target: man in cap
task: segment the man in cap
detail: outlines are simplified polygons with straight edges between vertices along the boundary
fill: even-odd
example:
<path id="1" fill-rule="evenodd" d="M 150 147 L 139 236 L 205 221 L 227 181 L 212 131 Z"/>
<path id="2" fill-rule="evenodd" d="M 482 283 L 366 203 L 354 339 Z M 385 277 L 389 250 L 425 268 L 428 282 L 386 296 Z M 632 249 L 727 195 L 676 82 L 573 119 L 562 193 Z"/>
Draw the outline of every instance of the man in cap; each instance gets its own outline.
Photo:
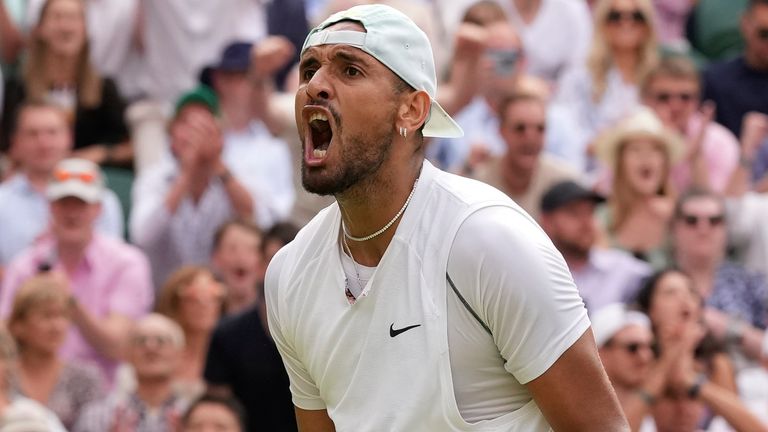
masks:
<path id="1" fill-rule="evenodd" d="M 504 194 L 483 184 L 441 172 L 424 160 L 424 136 L 455 137 L 463 132 L 435 101 L 436 85 L 433 56 L 426 36 L 405 15 L 383 5 L 364 5 L 333 15 L 309 34 L 301 54 L 299 87 L 296 96 L 296 120 L 304 148 L 302 183 L 312 193 L 334 195 L 337 201 L 312 220 L 272 261 L 265 277 L 269 327 L 288 370 L 299 429 L 303 432 L 344 430 L 367 431 L 434 431 L 465 430 L 480 421 L 496 430 L 628 430 L 598 357 L 584 307 L 561 256 L 538 226 Z"/>
<path id="2" fill-rule="evenodd" d="M 127 335 L 132 321 L 148 311 L 154 301 L 148 260 L 139 250 L 117 238 L 101 235 L 94 227 L 101 210 L 105 189 L 103 176 L 97 165 L 84 159 L 65 159 L 56 166 L 47 190 L 51 214 L 50 228 L 46 234 L 13 260 L 7 269 L 0 294 L 0 316 L 5 319 L 10 312 L 15 292 L 28 277 L 40 272 L 52 271 L 67 279 L 71 290 L 70 311 L 74 325 L 61 351 L 63 358 L 70 361 L 88 361 L 96 363 L 108 379 L 112 378 L 121 354 L 122 342 Z"/>
<path id="3" fill-rule="evenodd" d="M 596 205 L 604 201 L 604 198 L 572 181 L 565 181 L 553 185 L 543 196 L 540 205 L 540 224 L 564 258 L 591 315 L 607 304 L 618 302 L 626 303 L 633 299 L 640 286 L 641 281 L 651 273 L 650 266 L 625 252 L 614 248 L 600 248 L 595 246 L 597 235 L 594 216 Z"/>

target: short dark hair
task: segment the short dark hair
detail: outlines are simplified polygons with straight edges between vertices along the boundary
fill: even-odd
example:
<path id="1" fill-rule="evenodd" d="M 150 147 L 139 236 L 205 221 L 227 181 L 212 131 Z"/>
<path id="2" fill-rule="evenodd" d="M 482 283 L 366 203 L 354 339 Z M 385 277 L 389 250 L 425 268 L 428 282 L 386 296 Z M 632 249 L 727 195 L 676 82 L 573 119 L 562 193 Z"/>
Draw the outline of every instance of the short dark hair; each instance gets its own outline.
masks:
<path id="1" fill-rule="evenodd" d="M 216 252 L 220 246 L 224 236 L 229 229 L 235 227 L 241 228 L 258 237 L 263 241 L 264 240 L 264 236 L 260 228 L 256 224 L 251 221 L 243 219 L 236 219 L 226 222 L 218 227 L 214 235 L 213 241 L 212 252 Z"/>
<path id="2" fill-rule="evenodd" d="M 486 26 L 498 22 L 506 22 L 508 18 L 506 13 L 502 7 L 498 2 L 491 0 L 480 0 L 467 7 L 462 18 L 462 22 L 482 26 Z"/>
<path id="3" fill-rule="evenodd" d="M 290 243 L 295 237 L 299 231 L 299 229 L 295 224 L 288 222 L 279 222 L 271 227 L 263 236 L 262 247 L 262 252 L 265 252 L 266 247 L 269 242 L 275 240 L 279 242 L 283 245 Z"/>
<path id="4" fill-rule="evenodd" d="M 663 77 L 678 79 L 694 80 L 700 88 L 701 81 L 699 72 L 695 64 L 688 56 L 677 54 L 672 54 L 662 58 L 660 62 L 653 68 L 649 72 L 644 78 L 641 84 L 641 95 L 647 95 L 654 80 L 658 78 Z"/>
<path id="5" fill-rule="evenodd" d="M 528 102 L 534 102 L 539 104 L 546 109 L 546 102 L 541 97 L 529 92 L 514 92 L 502 98 L 498 106 L 498 114 L 499 124 L 503 125 L 506 120 L 506 114 L 511 107 L 519 103 Z"/>
<path id="6" fill-rule="evenodd" d="M 678 219 L 683 216 L 683 208 L 686 203 L 694 199 L 705 198 L 712 199 L 718 202 L 724 213 L 725 209 L 725 203 L 723 198 L 716 193 L 704 188 L 697 187 L 693 187 L 688 189 L 680 195 L 676 201 L 674 211 L 674 220 Z"/>
<path id="7" fill-rule="evenodd" d="M 221 406 L 225 408 L 235 416 L 236 418 L 241 432 L 245 432 L 246 416 L 245 411 L 241 403 L 233 397 L 214 394 L 206 393 L 193 401 L 181 419 L 181 423 L 182 427 L 186 427 L 189 423 L 192 413 L 200 406 L 206 404 L 211 404 Z"/>
<path id="8" fill-rule="evenodd" d="M 27 99 L 19 105 L 9 114 L 12 119 L 9 132 L 9 136 L 13 137 L 17 133 L 20 126 L 21 118 L 26 111 L 40 109 L 45 109 L 54 111 L 60 114 L 69 129 L 72 126 L 69 121 L 65 111 L 59 106 L 47 101 L 36 99 Z"/>
<path id="9" fill-rule="evenodd" d="M 745 9 L 745 13 L 752 11 L 752 9 L 758 6 L 768 6 L 768 0 L 749 0 Z"/>

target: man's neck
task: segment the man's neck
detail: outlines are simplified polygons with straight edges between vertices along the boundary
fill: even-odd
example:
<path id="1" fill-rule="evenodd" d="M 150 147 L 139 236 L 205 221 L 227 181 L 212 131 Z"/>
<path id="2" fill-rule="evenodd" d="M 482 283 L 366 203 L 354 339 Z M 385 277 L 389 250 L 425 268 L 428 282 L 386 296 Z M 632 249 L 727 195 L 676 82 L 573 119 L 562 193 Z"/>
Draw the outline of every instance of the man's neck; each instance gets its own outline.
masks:
<path id="1" fill-rule="evenodd" d="M 153 408 L 157 408 L 167 401 L 172 395 L 172 376 L 167 377 L 148 379 L 139 378 L 137 390 L 136 392 L 140 400 L 147 406 Z"/>
<path id="2" fill-rule="evenodd" d="M 520 17 L 526 24 L 530 24 L 535 18 L 540 8 L 542 0 L 514 0 L 514 4 Z"/>
<path id="3" fill-rule="evenodd" d="M 525 194 L 530 186 L 538 164 L 531 167 L 522 166 L 516 162 L 513 158 L 506 154 L 502 161 L 502 170 L 501 168 L 502 181 L 507 191 L 516 196 Z"/>
<path id="4" fill-rule="evenodd" d="M 696 256 L 677 253 L 675 257 L 675 260 L 678 267 L 689 274 L 693 277 L 701 277 L 714 275 L 723 257 L 711 256 Z"/>
<path id="5" fill-rule="evenodd" d="M 51 172 L 47 171 L 41 172 L 30 170 L 25 170 L 23 173 L 34 190 L 44 194 L 47 188 L 49 180 L 50 180 Z"/>
<path id="6" fill-rule="evenodd" d="M 763 59 L 747 51 L 744 55 L 744 59 L 746 64 L 749 68 L 758 72 L 768 73 L 768 63 Z"/>
<path id="7" fill-rule="evenodd" d="M 236 132 L 244 131 L 248 128 L 253 118 L 251 111 L 248 107 L 233 106 L 232 104 L 222 104 L 221 107 L 223 121 L 225 129 Z"/>
<path id="8" fill-rule="evenodd" d="M 85 254 L 87 247 L 91 240 L 83 244 L 75 243 L 69 243 L 71 244 L 61 243 L 57 243 L 57 257 L 64 267 L 69 273 L 73 272 L 81 262 Z"/>
<path id="9" fill-rule="evenodd" d="M 589 262 L 589 254 L 581 254 L 571 253 L 566 250 L 560 250 L 561 254 L 562 253 L 567 265 L 571 272 L 579 271 L 585 267 L 586 267 Z"/>

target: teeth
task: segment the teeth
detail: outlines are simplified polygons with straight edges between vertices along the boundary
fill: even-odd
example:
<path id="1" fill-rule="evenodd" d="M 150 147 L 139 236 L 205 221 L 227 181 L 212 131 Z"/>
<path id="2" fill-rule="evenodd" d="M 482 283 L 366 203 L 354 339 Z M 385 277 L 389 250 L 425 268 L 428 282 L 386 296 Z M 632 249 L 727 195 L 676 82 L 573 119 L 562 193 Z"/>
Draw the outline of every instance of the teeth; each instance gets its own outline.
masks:
<path id="1" fill-rule="evenodd" d="M 316 158 L 324 158 L 327 152 L 326 150 L 316 149 L 314 149 L 313 152 L 313 156 Z"/>
<path id="2" fill-rule="evenodd" d="M 309 118 L 309 122 L 315 121 L 316 120 L 328 122 L 328 118 L 322 113 L 318 112 L 315 113 L 311 114 Z"/>

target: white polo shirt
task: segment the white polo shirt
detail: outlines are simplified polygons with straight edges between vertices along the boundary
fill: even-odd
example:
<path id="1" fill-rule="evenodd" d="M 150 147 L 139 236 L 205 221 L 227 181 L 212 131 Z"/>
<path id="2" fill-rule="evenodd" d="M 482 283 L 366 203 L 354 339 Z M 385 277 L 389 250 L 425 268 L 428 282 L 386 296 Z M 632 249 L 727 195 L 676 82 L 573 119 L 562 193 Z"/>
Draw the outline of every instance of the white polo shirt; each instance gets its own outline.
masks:
<path id="1" fill-rule="evenodd" d="M 327 409 L 338 431 L 431 431 L 550 430 L 525 385 L 545 372 L 587 329 L 590 321 L 563 259 L 540 228 L 504 194 L 484 184 L 445 173 L 425 162 L 416 192 L 388 248 L 366 285 L 367 295 L 350 304 L 345 295 L 345 279 L 338 246 L 340 212 L 336 203 L 321 212 L 270 264 L 266 282 L 270 329 L 289 373 L 295 406 L 309 410 Z M 493 337 L 487 334 L 446 284 L 446 269 L 467 302 L 491 330 Z"/>

